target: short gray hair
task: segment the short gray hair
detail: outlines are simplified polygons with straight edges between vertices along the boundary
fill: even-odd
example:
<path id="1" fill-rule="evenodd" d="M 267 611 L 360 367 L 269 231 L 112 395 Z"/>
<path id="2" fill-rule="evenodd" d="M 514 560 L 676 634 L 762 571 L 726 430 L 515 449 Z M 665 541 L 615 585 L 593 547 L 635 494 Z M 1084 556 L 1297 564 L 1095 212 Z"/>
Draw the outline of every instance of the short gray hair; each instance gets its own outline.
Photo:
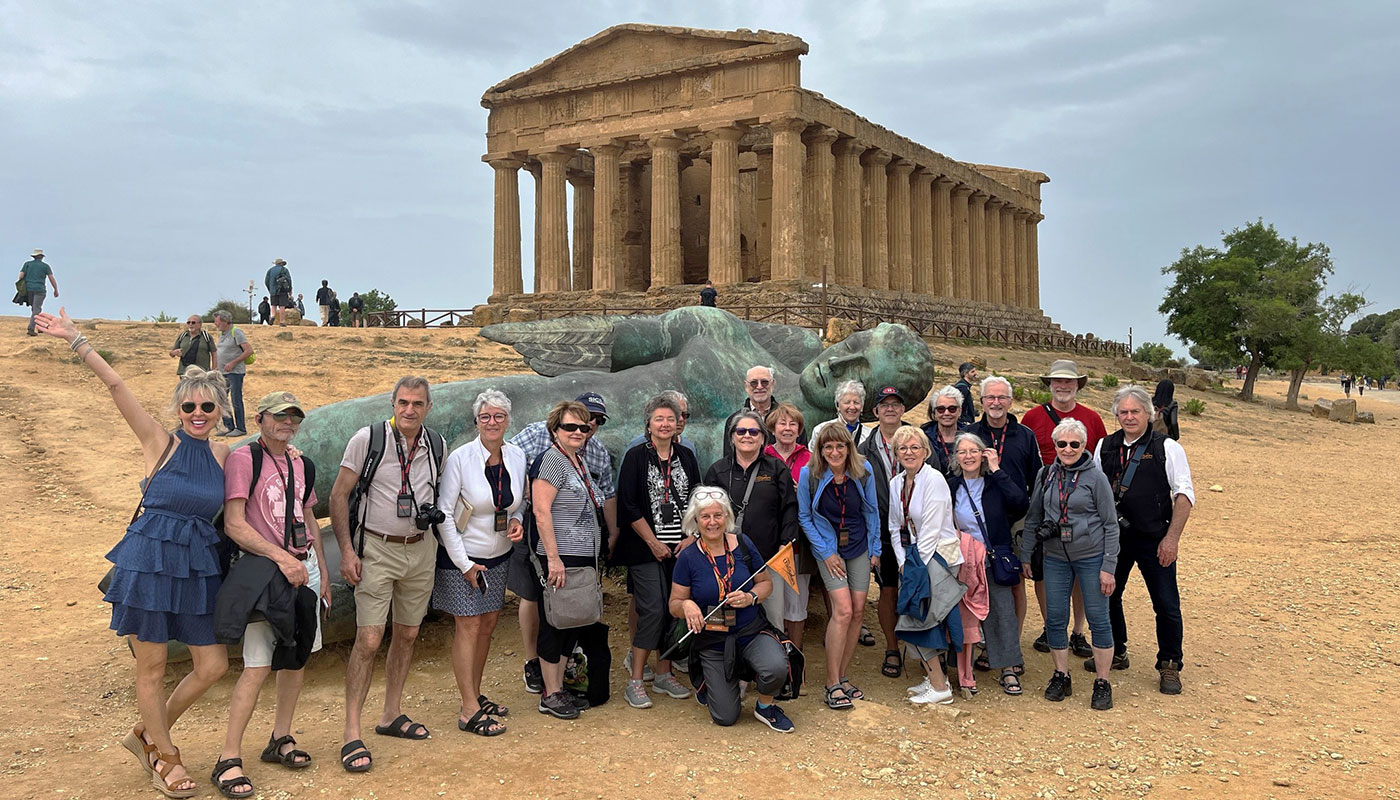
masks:
<path id="1" fill-rule="evenodd" d="M 839 384 L 836 389 L 834 395 L 835 402 L 839 404 L 842 398 L 849 394 L 856 394 L 863 406 L 866 396 L 866 390 L 864 386 L 860 381 L 854 380 L 846 380 Z"/>
<path id="2" fill-rule="evenodd" d="M 478 394 L 473 404 L 472 409 L 473 418 L 479 415 L 482 409 L 487 406 L 498 408 L 505 412 L 508 422 L 511 412 L 511 401 L 508 396 L 499 390 L 490 388 Z"/>
<path id="3" fill-rule="evenodd" d="M 682 532 L 692 536 L 699 536 L 698 517 L 703 509 L 713 504 L 720 505 L 725 516 L 725 530 L 729 533 L 735 532 L 736 520 L 729 495 L 724 489 L 713 486 L 697 486 L 691 493 L 682 521 Z"/>
<path id="4" fill-rule="evenodd" d="M 666 390 L 661 393 L 661 395 L 669 398 L 675 402 L 678 407 L 688 407 L 688 399 L 682 392 L 675 390 Z"/>
<path id="5" fill-rule="evenodd" d="M 969 432 L 962 432 L 955 436 L 952 448 L 954 455 L 949 459 L 947 470 L 950 475 L 958 475 L 961 471 L 961 467 L 957 464 L 956 451 L 962 442 L 967 441 L 974 443 L 980 452 L 987 449 L 987 444 L 979 435 Z M 989 475 L 989 469 L 984 457 L 979 468 L 979 475 Z"/>
<path id="6" fill-rule="evenodd" d="M 1008 393 L 1013 393 L 1013 387 L 1009 379 L 998 375 L 990 375 L 981 381 L 979 387 L 979 394 L 985 394 L 989 385 L 993 383 L 1001 383 L 1007 386 Z"/>
<path id="7" fill-rule="evenodd" d="M 934 408 L 939 398 L 949 398 L 955 401 L 961 412 L 964 399 L 961 391 L 952 385 L 946 385 L 940 389 L 930 398 L 928 415 L 930 419 L 935 419 Z"/>
<path id="8" fill-rule="evenodd" d="M 169 412 L 177 417 L 180 405 L 200 393 L 217 405 L 217 412 L 221 417 L 229 414 L 230 406 L 227 383 L 223 373 L 217 370 L 205 370 L 191 364 L 180 378 L 173 392 Z"/>
<path id="9" fill-rule="evenodd" d="M 391 403 L 397 400 L 398 393 L 404 389 L 414 390 L 421 389 L 425 392 L 425 400 L 430 406 L 431 402 L 430 391 L 430 384 L 426 378 L 419 376 L 406 376 L 401 378 L 397 381 L 391 394 Z"/>
<path id="10" fill-rule="evenodd" d="M 217 320 L 221 320 L 227 323 L 232 321 L 232 316 L 230 312 L 223 309 L 219 309 L 214 312 L 212 316 Z"/>
<path id="11" fill-rule="evenodd" d="M 767 371 L 770 380 L 776 382 L 776 375 L 774 369 L 770 366 L 760 364 L 751 366 L 746 372 L 745 376 L 747 380 L 747 373 L 755 369 L 762 369 Z"/>
<path id="12" fill-rule="evenodd" d="M 1115 394 L 1111 412 L 1116 416 L 1123 400 L 1131 398 L 1137 401 L 1144 411 L 1150 412 L 1153 408 L 1150 394 L 1141 386 L 1134 384 L 1130 384 L 1119 389 Z"/>
<path id="13" fill-rule="evenodd" d="M 1065 418 L 1055 426 L 1051 434 L 1052 440 L 1058 439 L 1062 436 L 1067 435 L 1074 435 L 1078 436 L 1082 443 L 1087 444 L 1088 440 L 1088 436 L 1087 429 L 1081 421 L 1073 418 Z"/>

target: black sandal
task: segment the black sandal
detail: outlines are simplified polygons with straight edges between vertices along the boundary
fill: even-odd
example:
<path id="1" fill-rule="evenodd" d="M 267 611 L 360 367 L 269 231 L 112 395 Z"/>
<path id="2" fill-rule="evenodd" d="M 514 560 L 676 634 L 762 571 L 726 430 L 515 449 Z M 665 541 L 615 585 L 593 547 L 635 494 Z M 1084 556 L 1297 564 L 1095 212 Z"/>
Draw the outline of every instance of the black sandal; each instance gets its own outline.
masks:
<path id="1" fill-rule="evenodd" d="M 481 736 L 490 737 L 505 733 L 507 729 L 501 722 L 489 716 L 484 705 L 465 723 L 459 717 L 458 724 L 459 729 L 465 732 L 470 732 Z"/>
<path id="2" fill-rule="evenodd" d="M 312 759 L 309 753 L 295 748 L 296 741 L 290 734 L 275 738 L 270 734 L 269 743 L 260 756 L 261 761 L 272 763 L 279 763 L 291 769 L 302 769 L 310 766 Z M 294 748 L 285 753 L 280 753 L 280 747 L 290 743 Z"/>
<path id="3" fill-rule="evenodd" d="M 246 775 L 222 781 L 221 776 L 231 769 L 243 767 L 241 758 L 236 757 L 218 761 L 214 767 L 211 776 L 211 780 L 221 795 L 234 800 L 239 800 L 253 796 L 256 790 L 252 782 Z M 242 786 L 247 788 L 240 792 L 235 788 Z"/>
<path id="4" fill-rule="evenodd" d="M 864 693 L 858 688 L 852 684 L 848 678 L 843 677 L 839 683 L 847 697 L 854 701 L 860 701 L 865 699 Z"/>
<path id="5" fill-rule="evenodd" d="M 858 637 L 858 644 L 869 647 L 876 645 L 876 640 L 873 634 L 866 626 L 862 625 Z"/>
<path id="6" fill-rule="evenodd" d="M 1023 690 L 1018 677 L 1012 670 L 1001 674 L 999 680 L 1005 694 L 1013 696 L 1018 696 L 1022 694 Z"/>
<path id="7" fill-rule="evenodd" d="M 899 650 L 886 650 L 883 663 L 881 669 L 882 674 L 891 678 L 899 678 L 903 671 L 903 657 Z"/>
<path id="8" fill-rule="evenodd" d="M 854 704 L 840 684 L 826 688 L 826 697 L 825 702 L 828 708 L 836 710 L 849 710 L 853 708 Z M 840 693 L 838 697 L 836 693 Z"/>
<path id="9" fill-rule="evenodd" d="M 414 740 L 421 740 L 430 738 L 430 732 L 423 724 L 414 722 L 405 714 L 401 714 L 389 724 L 375 727 L 375 733 L 379 735 Z"/>
<path id="10" fill-rule="evenodd" d="M 991 670 L 991 666 L 985 648 L 976 656 L 973 662 L 974 669 L 978 671 L 986 672 Z"/>
<path id="11" fill-rule="evenodd" d="M 490 701 L 484 694 L 478 697 L 479 707 L 488 715 L 504 717 L 509 716 L 509 708 Z"/>
<path id="12" fill-rule="evenodd" d="M 362 740 L 358 739 L 347 743 L 341 748 L 341 760 L 343 768 L 348 772 L 355 773 L 368 772 L 373 764 L 372 755 Z M 366 759 L 366 763 L 356 766 L 351 763 L 362 758 Z"/>

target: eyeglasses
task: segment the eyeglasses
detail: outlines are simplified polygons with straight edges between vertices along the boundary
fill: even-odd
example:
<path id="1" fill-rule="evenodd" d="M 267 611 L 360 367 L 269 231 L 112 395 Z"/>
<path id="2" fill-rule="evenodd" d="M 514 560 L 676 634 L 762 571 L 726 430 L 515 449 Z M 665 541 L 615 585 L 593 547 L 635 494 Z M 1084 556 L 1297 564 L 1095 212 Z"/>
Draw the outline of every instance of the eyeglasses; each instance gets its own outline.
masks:
<path id="1" fill-rule="evenodd" d="M 934 409 L 935 413 L 960 413 L 960 406 L 936 406 Z"/>
<path id="2" fill-rule="evenodd" d="M 955 451 L 955 456 L 960 458 L 966 456 L 976 456 L 980 457 L 982 455 L 982 451 L 977 449 L 962 449 Z"/>
<path id="3" fill-rule="evenodd" d="M 733 429 L 733 434 L 737 436 L 752 436 L 756 437 L 761 435 L 765 432 L 760 428 L 737 427 Z"/>
<path id="4" fill-rule="evenodd" d="M 1078 441 L 1070 441 L 1056 440 L 1054 443 L 1058 449 L 1073 449 L 1077 450 L 1083 446 L 1083 443 Z"/>
<path id="5" fill-rule="evenodd" d="M 196 320 L 191 320 L 186 322 L 186 324 L 191 326 L 200 324 L 200 321 Z"/>
<path id="6" fill-rule="evenodd" d="M 680 416 L 682 420 L 687 420 L 691 417 L 690 412 L 686 411 L 682 411 Z"/>
<path id="7" fill-rule="evenodd" d="M 772 382 L 771 379 L 751 379 L 746 382 L 750 388 L 764 388 L 770 386 Z"/>
<path id="8" fill-rule="evenodd" d="M 607 421 L 606 417 L 599 415 L 595 415 L 590 419 L 594 429 L 602 427 Z"/>
<path id="9" fill-rule="evenodd" d="M 846 450 L 846 444 L 839 442 L 828 442 L 821 447 L 821 451 L 824 453 L 829 452 L 842 451 Z"/>
<path id="10" fill-rule="evenodd" d="M 1008 395 L 983 395 L 982 397 L 983 401 L 1004 402 L 1009 402 L 1012 398 Z"/>
<path id="11" fill-rule="evenodd" d="M 274 412 L 271 417 L 278 422 L 284 422 L 289 419 L 294 423 L 300 423 L 305 420 L 304 414 L 288 412 Z"/>
<path id="12" fill-rule="evenodd" d="M 489 414 L 485 413 L 477 415 L 476 419 L 478 423 L 501 423 L 507 421 L 507 414 L 498 412 Z"/>
<path id="13" fill-rule="evenodd" d="M 898 454 L 910 454 L 921 453 L 924 449 L 922 445 L 904 445 L 896 448 L 895 449 Z"/>
<path id="14" fill-rule="evenodd" d="M 728 502 L 728 494 L 723 489 L 712 487 L 699 487 L 693 491 L 691 498 L 692 502 L 712 500 L 715 501 Z"/>
<path id="15" fill-rule="evenodd" d="M 558 430 L 574 433 L 575 432 L 588 433 L 593 429 L 590 423 L 559 423 Z"/>
<path id="16" fill-rule="evenodd" d="M 211 401 L 207 401 L 197 404 L 191 401 L 186 401 L 181 404 L 180 409 L 185 413 L 193 413 L 198 408 L 206 414 L 214 412 L 217 408 L 217 404 Z"/>

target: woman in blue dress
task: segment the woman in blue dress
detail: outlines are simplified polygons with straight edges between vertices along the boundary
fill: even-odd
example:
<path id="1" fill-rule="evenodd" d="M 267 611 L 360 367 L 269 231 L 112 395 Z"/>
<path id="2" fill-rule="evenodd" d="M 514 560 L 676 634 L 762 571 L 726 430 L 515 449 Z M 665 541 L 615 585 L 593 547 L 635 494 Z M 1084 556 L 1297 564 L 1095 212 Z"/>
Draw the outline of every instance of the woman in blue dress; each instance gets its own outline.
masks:
<path id="1" fill-rule="evenodd" d="M 67 341 L 77 357 L 105 382 L 120 413 L 141 442 L 148 482 L 142 511 L 107 557 L 115 566 L 104 600 L 112 604 L 111 628 L 129 641 L 136 660 L 135 691 L 141 720 L 122 742 L 141 761 L 155 788 L 170 798 L 192 797 L 199 789 L 184 768 L 170 736 L 170 727 L 227 669 L 226 647 L 215 643 L 213 632 L 214 601 L 221 581 L 213 519 L 223 505 L 223 464 L 229 453 L 228 445 L 210 442 L 211 433 L 228 408 L 227 388 L 222 374 L 190 367 L 175 388 L 172 409 L 181 424 L 173 434 L 147 412 L 135 395 L 61 310 L 59 315 L 39 314 L 35 324 L 41 332 Z M 162 695 L 168 643 L 172 639 L 188 644 L 194 666 L 167 699 Z"/>

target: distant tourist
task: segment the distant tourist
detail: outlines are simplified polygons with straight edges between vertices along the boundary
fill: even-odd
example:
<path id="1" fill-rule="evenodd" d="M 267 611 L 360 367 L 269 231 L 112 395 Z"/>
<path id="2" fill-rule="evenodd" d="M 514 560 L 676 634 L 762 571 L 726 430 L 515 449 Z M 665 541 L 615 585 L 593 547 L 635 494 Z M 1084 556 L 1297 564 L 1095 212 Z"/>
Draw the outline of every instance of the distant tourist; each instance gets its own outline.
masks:
<path id="1" fill-rule="evenodd" d="M 40 249 L 34 249 L 31 254 L 31 259 L 22 266 L 19 276 L 24 282 L 24 292 L 31 310 L 27 332 L 27 336 L 36 336 L 35 319 L 41 313 L 46 294 L 44 283 L 46 279 L 52 286 L 55 299 L 59 298 L 59 292 L 55 278 L 50 267 L 44 260 L 44 252 Z"/>
<path id="2" fill-rule="evenodd" d="M 700 292 L 701 306 L 716 307 L 717 293 L 713 285 L 711 280 L 706 280 L 704 287 Z"/>
<path id="3" fill-rule="evenodd" d="M 958 366 L 959 379 L 954 385 L 963 396 L 963 401 L 959 423 L 964 426 L 971 425 L 976 419 L 975 408 L 970 385 L 978 380 L 977 366 L 971 362 L 964 362 Z"/>
<path id="4" fill-rule="evenodd" d="M 214 312 L 214 325 L 220 332 L 215 353 L 217 361 L 215 368 L 224 373 L 230 401 L 225 410 L 223 436 L 246 436 L 243 384 L 246 371 L 246 360 L 253 350 L 244 333 L 232 323 L 231 313 L 222 309 Z"/>
<path id="5" fill-rule="evenodd" d="M 353 292 L 347 303 L 351 321 L 351 327 L 365 327 L 364 312 L 364 302 L 358 292 Z"/>
<path id="6" fill-rule="evenodd" d="M 270 325 L 272 321 L 272 310 L 267 296 L 264 297 L 258 307 L 259 321 L 259 325 Z"/>
<path id="7" fill-rule="evenodd" d="M 340 327 L 341 305 L 335 292 L 333 290 L 330 294 L 330 301 L 326 325 L 330 327 Z"/>
<path id="8" fill-rule="evenodd" d="M 302 294 L 298 292 L 295 305 L 299 313 L 304 320 L 305 317 L 305 308 Z"/>
<path id="9" fill-rule="evenodd" d="M 890 525 L 890 487 L 892 479 L 899 473 L 900 465 L 896 452 L 895 433 L 910 425 L 902 420 L 907 404 L 896 387 L 886 386 L 878 390 L 873 410 L 878 424 L 857 447 L 857 453 L 864 458 L 874 479 L 880 520 L 880 552 L 886 555 L 874 576 L 880 587 L 877 616 L 885 641 L 885 653 L 881 671 L 885 677 L 898 678 L 903 674 L 903 659 L 895 633 L 899 572 L 899 561 L 892 553 Z M 874 643 L 872 634 L 862 625 L 859 642 L 868 646 Z M 863 616 L 863 609 L 857 616 Z"/>
<path id="10" fill-rule="evenodd" d="M 1179 440 L 1179 430 L 1178 403 L 1173 399 L 1174 391 L 1174 382 L 1164 379 L 1157 384 L 1152 400 L 1154 409 L 1152 426 L 1154 430 L 1165 435 L 1174 440 Z"/>
<path id="11" fill-rule="evenodd" d="M 279 258 L 274 260 L 273 266 L 269 268 L 265 276 L 265 285 L 270 294 L 274 320 L 277 326 L 285 326 L 284 315 L 285 309 L 293 305 L 291 298 L 293 290 L 292 278 L 284 260 Z"/>
<path id="12" fill-rule="evenodd" d="M 939 473 L 948 474 L 953 460 L 954 439 L 964 426 L 961 422 L 963 395 L 954 385 L 947 385 L 935 393 L 929 401 L 928 414 L 930 421 L 921 428 L 929 438 L 933 455 L 932 463 Z"/>
<path id="13" fill-rule="evenodd" d="M 1342 374 L 1340 377 L 1340 382 L 1346 396 L 1346 397 L 1350 397 L 1353 380 L 1351 374 Z"/>
<path id="14" fill-rule="evenodd" d="M 191 315 L 186 323 L 186 330 L 179 335 L 169 353 L 171 357 L 180 359 L 177 368 L 177 375 L 183 375 L 189 365 L 197 366 L 205 370 L 212 370 L 212 359 L 216 346 L 212 336 L 202 328 L 202 319 L 196 315 Z"/>
<path id="15" fill-rule="evenodd" d="M 858 448 L 864 441 L 872 430 L 861 425 L 860 418 L 865 400 L 866 390 L 861 382 L 854 380 L 847 380 L 838 385 L 835 392 L 835 398 L 837 417 L 817 425 L 811 434 L 808 447 L 812 448 L 819 433 L 828 425 L 842 423 L 850 434 Z"/>
<path id="16" fill-rule="evenodd" d="M 330 307 L 330 300 L 333 295 L 333 291 L 328 287 L 328 281 L 323 279 L 321 285 L 316 294 L 316 301 L 318 305 L 320 313 L 320 324 L 325 327 L 328 323 Z"/>

